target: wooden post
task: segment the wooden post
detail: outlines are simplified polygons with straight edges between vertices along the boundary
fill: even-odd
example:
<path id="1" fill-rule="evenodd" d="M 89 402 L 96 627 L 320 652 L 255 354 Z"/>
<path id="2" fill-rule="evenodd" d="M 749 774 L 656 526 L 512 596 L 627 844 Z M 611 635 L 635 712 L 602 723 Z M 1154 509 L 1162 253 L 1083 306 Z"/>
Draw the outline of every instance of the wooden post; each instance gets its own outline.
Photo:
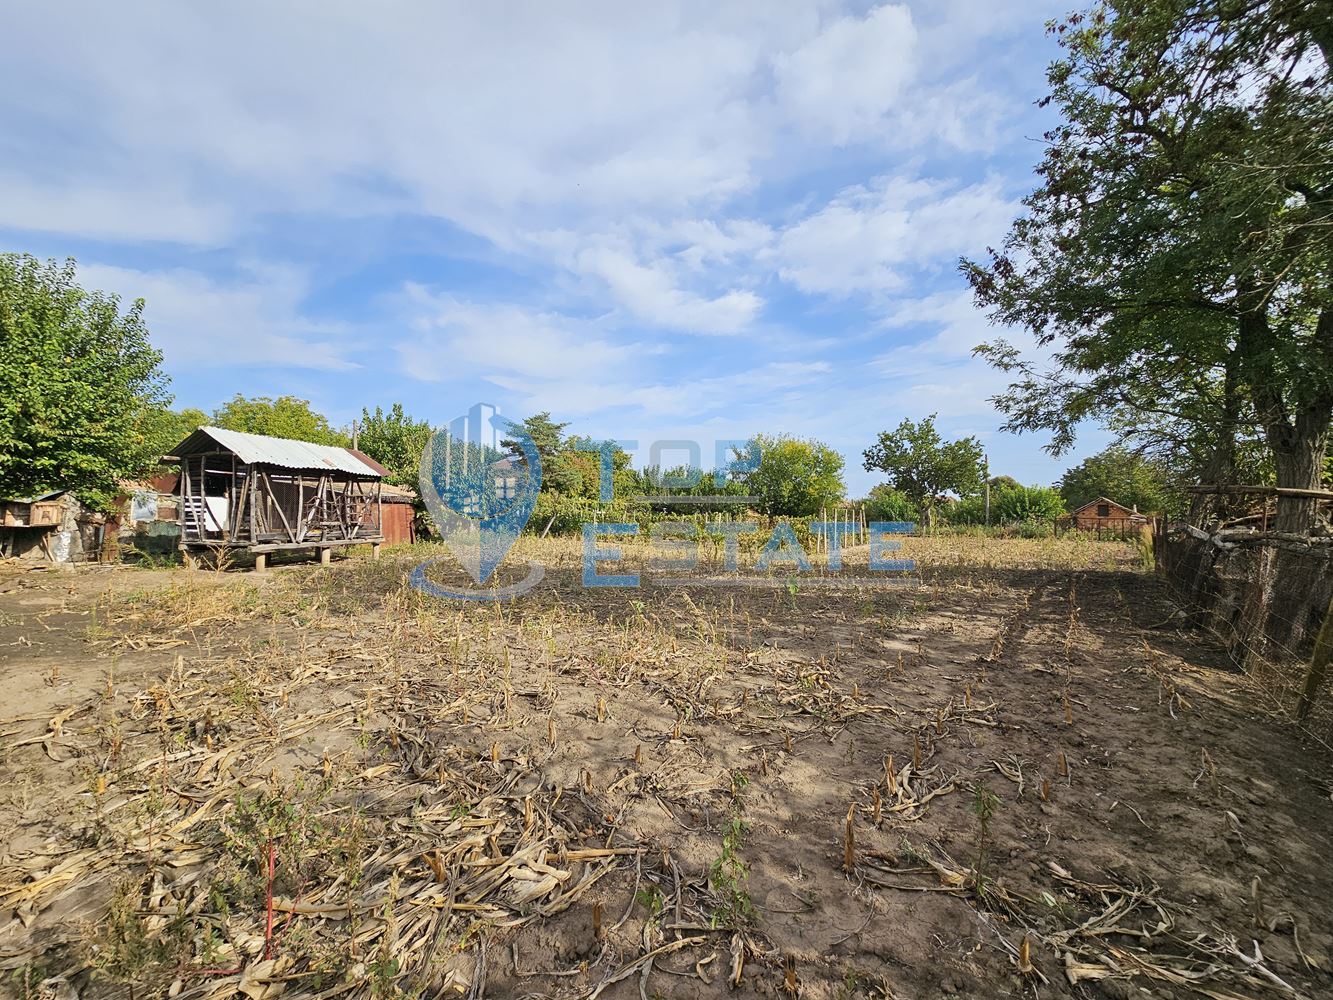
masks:
<path id="1" fill-rule="evenodd" d="M 183 457 L 181 464 L 181 475 L 178 481 L 178 518 L 181 534 L 180 541 L 184 542 L 186 538 L 186 500 L 188 493 L 189 467 L 190 459 L 188 455 Z M 183 553 L 187 552 L 182 548 Z"/>
<path id="2" fill-rule="evenodd" d="M 327 566 L 331 564 L 331 558 L 332 550 L 330 546 L 324 546 L 320 548 L 320 559 L 321 565 Z"/>
<path id="3" fill-rule="evenodd" d="M 1333 600 L 1331 600 L 1319 633 L 1302 689 L 1296 712 L 1297 719 L 1302 722 L 1308 717 L 1312 710 L 1315 697 L 1326 676 L 1333 657 Z"/>
<path id="4" fill-rule="evenodd" d="M 255 557 L 255 562 L 254 571 L 260 573 L 265 572 L 267 565 L 267 553 L 257 553 Z"/>
<path id="5" fill-rule="evenodd" d="M 381 547 L 381 543 L 372 543 L 372 559 L 377 561 L 380 557 Z"/>
<path id="6" fill-rule="evenodd" d="M 252 465 L 247 467 L 247 484 L 249 488 L 247 502 L 249 507 L 248 516 L 249 542 L 253 545 L 259 543 L 259 527 L 262 514 L 259 508 L 259 499 L 261 494 L 258 471 L 259 467 Z M 263 495 L 268 496 L 267 491 Z"/>
<path id="7" fill-rule="evenodd" d="M 228 522 L 225 528 L 225 540 L 230 541 L 236 540 L 235 536 L 239 530 L 240 516 L 237 501 L 236 478 L 236 456 L 233 451 L 230 455 L 231 470 L 227 488 L 228 508 Z"/>

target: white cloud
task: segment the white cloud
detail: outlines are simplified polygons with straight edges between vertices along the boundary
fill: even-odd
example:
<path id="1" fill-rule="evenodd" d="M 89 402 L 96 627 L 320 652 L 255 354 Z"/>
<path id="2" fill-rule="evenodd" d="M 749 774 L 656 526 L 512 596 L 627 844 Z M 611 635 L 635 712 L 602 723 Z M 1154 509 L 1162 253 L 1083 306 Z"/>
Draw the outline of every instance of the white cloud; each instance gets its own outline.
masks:
<path id="1" fill-rule="evenodd" d="M 730 290 L 713 297 L 690 293 L 678 286 L 669 261 L 660 257 L 651 266 L 641 263 L 625 250 L 609 246 L 594 246 L 579 252 L 574 266 L 580 273 L 596 277 L 605 283 L 616 300 L 638 319 L 653 325 L 699 333 L 735 333 L 747 327 L 760 311 L 763 303 L 758 296 L 746 290 Z"/>
<path id="2" fill-rule="evenodd" d="M 777 0 L 755 5 L 673 0 L 648 5 L 599 0 L 571 6 L 524 0 L 506 4 L 369 4 L 336 0 L 308 9 L 243 0 L 223 8 L 153 0 L 132 9 L 78 0 L 73 5 L 19 4 L 6 13 L 6 55 L 0 66 L 0 229 L 101 241 L 95 259 L 116 263 L 114 244 L 171 241 L 218 250 L 189 258 L 223 272 L 84 267 L 83 283 L 147 297 L 149 325 L 173 369 L 259 364 L 334 370 L 365 362 L 354 378 L 313 377 L 304 394 L 353 399 L 372 391 L 430 408 L 459 381 L 489 380 L 525 407 L 619 425 L 589 431 L 718 426 L 820 434 L 855 450 L 866 426 L 887 426 L 933 393 L 979 413 L 991 373 L 967 355 L 985 325 L 964 297 L 927 298 L 922 291 L 958 286 L 951 259 L 997 240 L 1017 210 L 1000 180 L 979 182 L 1001 140 L 1012 147 L 1035 94 L 1015 91 L 1013 79 L 1040 75 L 1034 47 L 995 39 L 1036 38 L 1058 0 Z M 358 341 L 364 332 L 310 318 L 307 300 L 316 266 L 326 308 L 383 309 L 393 345 L 386 360 Z M 886 313 L 890 340 L 873 364 L 850 355 Z M 481 239 L 458 241 L 469 261 L 432 254 L 458 228 Z M 298 261 L 288 267 L 235 267 L 246 256 Z M 431 287 L 402 288 L 404 268 Z"/>
<path id="3" fill-rule="evenodd" d="M 153 344 L 163 351 L 168 366 L 177 369 L 276 366 L 337 371 L 359 367 L 347 357 L 354 345 L 348 342 L 348 329 L 341 324 L 315 321 L 303 315 L 300 308 L 308 290 L 304 276 L 292 269 L 270 265 L 256 268 L 246 276 L 228 283 L 187 269 L 143 271 L 93 263 L 79 265 L 79 280 L 82 285 L 116 293 L 125 300 L 146 299 L 145 318 Z"/>
<path id="4" fill-rule="evenodd" d="M 745 415 L 783 406 L 796 398 L 814 398 L 832 367 L 823 362 L 769 362 L 732 369 L 721 363 L 708 369 L 716 374 L 693 373 L 680 379 L 665 380 L 650 366 L 627 366 L 622 371 L 589 369 L 580 377 L 549 381 L 519 376 L 491 378 L 497 385 L 523 396 L 527 408 L 557 412 L 573 418 L 585 418 L 617 410 L 615 437 L 633 436 L 625 430 L 647 426 L 644 437 L 679 437 L 681 428 L 706 418 L 723 417 L 734 425 Z M 748 433 L 753 433 L 758 420 L 753 418 Z"/>
<path id="5" fill-rule="evenodd" d="M 11 169 L 0 173 L 0 223 L 15 229 L 136 242 L 163 241 L 212 246 L 230 237 L 231 216 L 218 205 L 202 201 L 175 186 L 169 178 L 158 184 L 145 183 L 141 178 L 121 180 L 99 177 L 80 177 L 60 183 L 50 178 L 28 178 Z"/>
<path id="6" fill-rule="evenodd" d="M 806 132 L 830 138 L 840 145 L 880 129 L 884 116 L 894 108 L 912 77 L 917 34 L 908 7 L 888 4 L 871 10 L 864 18 L 839 17 L 791 54 L 779 54 L 774 61 L 778 100 L 790 117 Z"/>
<path id="7" fill-rule="evenodd" d="M 651 351 L 633 343 L 617 344 L 598 333 L 598 321 L 581 321 L 565 315 L 530 310 L 511 304 L 482 304 L 467 302 L 446 294 L 434 294 L 420 285 L 408 285 L 405 304 L 412 334 L 395 346 L 404 375 L 426 381 L 479 377 L 496 381 L 516 376 L 546 380 L 574 379 L 616 368 Z"/>
<path id="8" fill-rule="evenodd" d="M 867 185 L 846 189 L 824 207 L 784 231 L 774 252 L 781 277 L 805 292 L 843 296 L 858 293 L 890 292 L 902 287 L 905 271 L 985 246 L 983 240 L 1003 234 L 1018 207 L 1004 198 L 997 181 L 956 188 L 944 182 L 916 180 L 885 176 Z"/>
<path id="9" fill-rule="evenodd" d="M 918 401 L 915 410 L 922 414 L 938 410 L 953 425 L 964 419 L 996 426 L 1001 420 L 990 399 L 1004 390 L 1011 378 L 973 355 L 973 348 L 1000 335 L 1032 351 L 1036 346 L 1021 330 L 995 330 L 984 313 L 974 305 L 970 290 L 937 293 L 895 302 L 882 325 L 894 331 L 934 330 L 916 341 L 898 343 L 876 355 L 869 362 L 870 369 L 880 373 L 898 399 Z"/>

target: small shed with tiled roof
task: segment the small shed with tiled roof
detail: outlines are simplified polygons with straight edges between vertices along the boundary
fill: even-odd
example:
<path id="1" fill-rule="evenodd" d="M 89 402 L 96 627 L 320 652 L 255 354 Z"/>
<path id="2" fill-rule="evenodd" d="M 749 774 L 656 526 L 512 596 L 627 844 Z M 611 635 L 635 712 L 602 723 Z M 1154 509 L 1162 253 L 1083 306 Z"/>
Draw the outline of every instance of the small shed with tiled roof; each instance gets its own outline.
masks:
<path id="1" fill-rule="evenodd" d="M 1099 497 L 1076 508 L 1060 518 L 1066 525 L 1086 531 L 1109 532 L 1129 532 L 1150 523 L 1148 515 L 1140 513 L 1136 508 L 1131 508 L 1104 497 Z"/>

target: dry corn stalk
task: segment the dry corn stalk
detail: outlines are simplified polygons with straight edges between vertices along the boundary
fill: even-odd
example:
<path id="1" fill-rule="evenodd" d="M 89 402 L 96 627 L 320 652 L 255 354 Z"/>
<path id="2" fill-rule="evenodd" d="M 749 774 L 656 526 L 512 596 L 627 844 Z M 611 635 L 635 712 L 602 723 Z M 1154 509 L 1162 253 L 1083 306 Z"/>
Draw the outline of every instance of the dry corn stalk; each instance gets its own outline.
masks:
<path id="1" fill-rule="evenodd" d="M 844 827 L 844 848 L 843 871 L 849 874 L 855 870 L 855 838 L 854 827 L 855 805 L 853 804 L 847 811 Z"/>

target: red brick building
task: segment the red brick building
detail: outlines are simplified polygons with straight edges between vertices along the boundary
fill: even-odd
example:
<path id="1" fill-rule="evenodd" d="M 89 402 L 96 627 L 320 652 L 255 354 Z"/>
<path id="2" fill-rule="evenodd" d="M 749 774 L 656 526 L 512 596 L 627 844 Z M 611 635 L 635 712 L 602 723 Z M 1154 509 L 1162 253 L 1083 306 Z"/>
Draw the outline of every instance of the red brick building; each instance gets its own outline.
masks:
<path id="1" fill-rule="evenodd" d="M 1063 526 L 1091 532 L 1129 534 L 1137 531 L 1139 527 L 1152 523 L 1149 516 L 1104 497 L 1098 497 L 1063 516 L 1060 520 Z"/>

